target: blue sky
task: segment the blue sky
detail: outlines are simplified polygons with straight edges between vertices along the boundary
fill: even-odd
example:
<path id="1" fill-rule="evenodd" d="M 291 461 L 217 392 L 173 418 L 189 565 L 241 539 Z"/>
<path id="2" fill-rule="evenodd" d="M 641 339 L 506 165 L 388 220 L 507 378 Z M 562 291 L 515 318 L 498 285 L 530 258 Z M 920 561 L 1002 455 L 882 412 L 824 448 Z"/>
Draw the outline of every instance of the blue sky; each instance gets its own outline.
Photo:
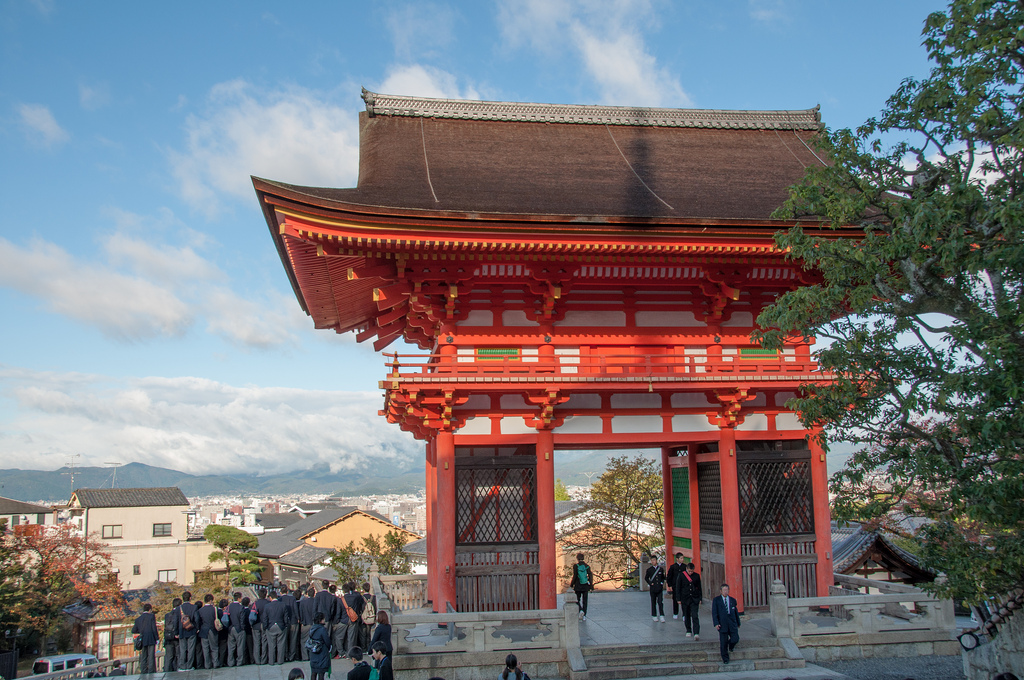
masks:
<path id="1" fill-rule="evenodd" d="M 422 456 L 420 445 L 376 415 L 383 361 L 349 336 L 315 331 L 294 299 L 253 193 L 249 176 L 325 186 L 355 186 L 361 87 L 394 94 L 543 102 L 735 109 L 804 109 L 819 104 L 828 127 L 855 126 L 878 111 L 903 78 L 928 71 L 919 33 L 926 15 L 944 4 L 919 0 L 847 3 L 776 0 L 721 2 L 510 0 L 447 3 L 83 2 L 0 0 L 0 200 L 6 217 L 0 231 L 0 467 L 56 469 L 78 453 L 77 464 L 139 461 L 198 473 L 280 471 L 317 465 L 339 469 L 389 462 L 403 467 Z"/>

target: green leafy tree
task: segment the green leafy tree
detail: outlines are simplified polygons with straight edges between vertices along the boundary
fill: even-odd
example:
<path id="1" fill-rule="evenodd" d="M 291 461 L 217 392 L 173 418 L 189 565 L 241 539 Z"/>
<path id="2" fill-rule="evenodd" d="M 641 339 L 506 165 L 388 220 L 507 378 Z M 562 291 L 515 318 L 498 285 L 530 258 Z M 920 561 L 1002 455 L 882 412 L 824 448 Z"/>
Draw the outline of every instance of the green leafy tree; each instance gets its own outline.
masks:
<path id="1" fill-rule="evenodd" d="M 584 502 L 560 540 L 569 553 L 584 552 L 593 571 L 595 582 L 625 579 L 627 565 L 638 565 L 644 552 L 649 554 L 653 548 L 664 545 L 664 527 L 662 485 L 660 465 L 643 456 L 631 457 L 625 455 L 611 458 L 605 471 L 592 485 L 590 498 Z"/>
<path id="2" fill-rule="evenodd" d="M 569 501 L 571 498 L 565 485 L 560 478 L 555 480 L 554 489 L 554 499 L 557 501 Z"/>
<path id="3" fill-rule="evenodd" d="M 337 584 L 341 585 L 349 581 L 358 583 L 362 583 L 369 571 L 369 561 L 365 553 L 357 547 L 354 541 L 350 541 L 347 546 L 333 550 L 326 559 L 327 565 L 337 573 Z"/>
<path id="4" fill-rule="evenodd" d="M 374 565 L 380 574 L 397 575 L 411 573 L 411 563 L 404 549 L 406 541 L 403 534 L 396 530 L 391 530 L 382 536 L 372 535 L 362 538 L 358 546 L 353 540 L 348 545 L 334 551 L 327 557 L 327 563 L 338 575 L 337 584 L 343 584 L 349 581 L 360 583 L 366 580 Z"/>
<path id="5" fill-rule="evenodd" d="M 204 538 L 218 549 L 209 555 L 209 562 L 223 561 L 226 568 L 226 582 L 228 586 L 252 583 L 259 579 L 257 574 L 261 569 L 257 552 L 258 538 L 242 530 L 232 526 L 212 524 L 204 530 Z"/>
<path id="6" fill-rule="evenodd" d="M 813 337 L 825 341 L 816 354 L 822 369 L 834 375 L 832 383 L 808 387 L 794 403 L 806 425 L 823 425 L 825 441 L 851 440 L 863 446 L 831 481 L 837 517 L 872 522 L 906 533 L 904 519 L 913 516 L 929 520 L 917 534 L 924 565 L 948 577 L 932 587 L 941 594 L 972 603 L 1024 585 L 1024 297 L 1024 202 L 1022 92 L 1024 69 L 1024 3 L 1007 0 L 954 0 L 947 10 L 928 16 L 922 33 L 933 67 L 927 79 L 903 81 L 880 115 L 858 128 L 823 133 L 819 145 L 832 164 L 810 170 L 777 216 L 802 220 L 776 243 L 820 277 L 820 282 L 785 294 L 759 317 L 760 341 L 777 348 L 786 337 Z M 801 226 L 805 219 L 844 230 L 816 237 Z M 849 226 L 863 233 L 851 239 Z"/>

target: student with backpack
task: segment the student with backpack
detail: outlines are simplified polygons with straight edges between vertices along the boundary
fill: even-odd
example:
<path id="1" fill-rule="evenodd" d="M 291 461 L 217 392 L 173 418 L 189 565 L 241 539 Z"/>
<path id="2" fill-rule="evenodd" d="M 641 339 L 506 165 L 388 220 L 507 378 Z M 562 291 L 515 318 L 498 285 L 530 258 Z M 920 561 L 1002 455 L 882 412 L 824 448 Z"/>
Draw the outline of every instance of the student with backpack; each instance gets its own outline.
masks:
<path id="1" fill-rule="evenodd" d="M 330 670 L 332 653 L 331 636 L 325 626 L 325 615 L 321 612 L 317 612 L 314 617 L 314 622 L 305 645 L 309 657 L 311 680 L 324 680 L 325 674 Z"/>
<path id="2" fill-rule="evenodd" d="M 365 651 L 369 651 L 371 637 L 376 621 L 377 616 L 376 605 L 376 599 L 371 590 L 369 583 L 362 583 L 362 595 L 364 602 L 364 608 L 360 615 L 363 624 L 360 628 L 359 640 L 358 645 Z"/>
<path id="3" fill-rule="evenodd" d="M 182 603 L 179 608 L 180 625 L 179 632 L 179 662 L 178 667 L 180 671 L 194 670 L 196 666 L 196 641 L 198 632 L 196 615 L 198 608 L 191 602 L 192 594 L 188 590 L 182 593 Z"/>
<path id="4" fill-rule="evenodd" d="M 172 610 L 164 615 L 164 663 L 163 667 L 164 673 L 174 672 L 178 670 L 178 652 L 180 621 L 180 606 L 183 601 L 179 598 L 174 598 L 172 604 Z"/>
<path id="5" fill-rule="evenodd" d="M 585 621 L 587 613 L 589 591 L 593 589 L 593 579 L 591 569 L 585 562 L 585 557 L 583 553 L 577 553 L 577 563 L 573 568 L 573 573 L 570 585 L 575 593 L 580 611 L 580 619 Z"/>

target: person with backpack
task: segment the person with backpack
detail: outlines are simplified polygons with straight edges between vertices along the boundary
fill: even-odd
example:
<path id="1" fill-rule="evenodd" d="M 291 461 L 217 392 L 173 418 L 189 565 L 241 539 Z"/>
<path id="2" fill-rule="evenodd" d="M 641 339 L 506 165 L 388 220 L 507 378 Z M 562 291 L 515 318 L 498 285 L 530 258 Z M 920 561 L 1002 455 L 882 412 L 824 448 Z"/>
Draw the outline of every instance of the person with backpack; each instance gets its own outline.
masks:
<path id="1" fill-rule="evenodd" d="M 214 596 L 208 592 L 204 597 L 204 605 L 198 610 L 196 617 L 198 624 L 198 636 L 200 640 L 202 653 L 205 660 L 205 669 L 212 669 L 219 668 L 219 630 L 222 625 L 219 619 L 220 614 L 214 604 Z"/>
<path id="2" fill-rule="evenodd" d="M 178 667 L 180 671 L 194 670 L 196 666 L 196 641 L 198 632 L 196 615 L 198 608 L 191 602 L 192 594 L 188 590 L 182 593 L 182 603 L 179 608 L 180 627 L 179 632 L 179 662 Z"/>
<path id="3" fill-rule="evenodd" d="M 347 656 L 347 651 L 353 647 L 358 646 L 364 626 L 361 616 L 366 604 L 362 595 L 357 592 L 355 583 L 351 581 L 344 584 L 345 594 L 339 598 L 339 605 L 341 605 L 342 627 L 340 636 L 338 630 L 335 631 L 335 643 L 340 644 L 340 648 Z"/>
<path id="4" fill-rule="evenodd" d="M 372 632 L 376 622 L 377 613 L 376 608 L 376 597 L 371 593 L 370 583 L 362 583 L 362 595 L 364 602 L 364 608 L 361 614 L 362 624 L 360 632 L 358 645 L 364 650 L 369 650 Z"/>
<path id="5" fill-rule="evenodd" d="M 163 673 L 173 672 L 178 670 L 178 654 L 180 619 L 180 606 L 182 602 L 181 598 L 174 598 L 172 602 L 172 609 L 164 615 L 164 662 Z"/>
<path id="6" fill-rule="evenodd" d="M 324 680 L 326 674 L 330 669 L 333 649 L 331 643 L 331 635 L 325 626 L 325 617 L 323 613 L 318 611 L 314 617 L 314 622 L 309 634 L 305 647 L 308 652 L 310 666 L 311 680 Z"/>
<path id="7" fill-rule="evenodd" d="M 645 574 L 645 581 L 650 586 L 649 591 L 651 602 L 651 608 L 652 620 L 656 622 L 659 621 L 659 612 L 661 622 L 665 622 L 664 607 L 664 600 L 663 593 L 666 576 L 664 560 L 663 560 L 648 568 Z"/>
<path id="8" fill-rule="evenodd" d="M 582 552 L 577 554 L 577 564 L 573 566 L 573 573 L 570 585 L 576 595 L 577 603 L 580 609 L 580 619 L 585 622 L 588 608 L 588 599 L 589 591 L 593 589 L 593 579 L 591 569 L 585 562 L 585 557 Z"/>

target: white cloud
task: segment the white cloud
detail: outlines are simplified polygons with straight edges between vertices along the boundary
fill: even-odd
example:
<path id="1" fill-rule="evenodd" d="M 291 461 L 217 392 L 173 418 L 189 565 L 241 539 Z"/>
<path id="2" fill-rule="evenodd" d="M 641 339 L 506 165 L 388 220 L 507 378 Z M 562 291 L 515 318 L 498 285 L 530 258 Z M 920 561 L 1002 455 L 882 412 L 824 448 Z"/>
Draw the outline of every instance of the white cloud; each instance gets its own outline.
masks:
<path id="1" fill-rule="evenodd" d="M 611 0 L 504 0 L 499 9 L 499 19 L 505 39 L 512 46 L 527 44 L 547 58 L 554 58 L 564 46 L 568 46 L 581 61 L 585 71 L 598 87 L 602 103 L 618 105 L 663 106 L 692 106 L 692 102 L 675 75 L 659 64 L 646 45 L 643 32 L 657 27 L 657 14 L 646 0 L 629 0 L 616 2 Z"/>
<path id="2" fill-rule="evenodd" d="M 82 453 L 79 465 L 102 465 L 104 461 L 139 462 L 198 474 L 223 473 L 281 472 L 317 466 L 333 470 L 412 467 L 423 453 L 421 447 L 408 435 L 376 414 L 381 398 L 375 393 L 331 392 L 268 387 L 237 387 L 199 378 L 140 378 L 118 379 L 89 375 L 48 373 L 0 366 L 0 391 L 16 403 L 16 415 L 0 426 L 0 436 L 5 442 L 4 466 L 36 469 L 61 467 L 71 453 Z"/>
<path id="3" fill-rule="evenodd" d="M 423 2 L 394 8 L 388 13 L 385 22 L 391 36 L 397 58 L 404 62 L 412 62 L 434 55 L 438 49 L 446 46 L 453 41 L 453 27 L 456 17 L 454 10 L 449 7 L 430 2 Z"/>
<path id="4" fill-rule="evenodd" d="M 395 94 L 424 97 L 463 99 L 479 99 L 480 95 L 471 85 L 460 91 L 455 76 L 443 70 L 419 64 L 394 66 L 389 69 L 383 82 L 374 89 L 379 92 L 387 94 Z"/>
<path id="5" fill-rule="evenodd" d="M 70 255 L 58 245 L 38 239 L 23 247 L 0 238 L 0 286 L 7 286 L 44 301 L 50 310 L 94 327 L 108 337 L 120 341 L 139 341 L 159 337 L 178 337 L 189 331 L 198 319 L 206 319 L 205 329 L 239 347 L 261 349 L 298 344 L 297 333 L 309 326 L 294 301 L 276 293 L 247 291 L 247 298 L 234 292 L 224 271 L 194 250 L 209 245 L 209 238 L 181 226 L 171 212 L 162 210 L 155 219 L 117 210 L 108 210 L 119 229 L 100 241 L 105 259 L 87 262 Z M 165 242 L 158 233 L 171 224 L 191 245 L 178 246 Z M 146 229 L 148 237 L 141 238 L 132 233 Z"/>
<path id="6" fill-rule="evenodd" d="M 752 19 L 765 23 L 770 23 L 788 19 L 789 15 L 784 0 L 749 0 L 750 15 Z"/>
<path id="7" fill-rule="evenodd" d="M 354 186 L 358 170 L 358 134 L 356 113 L 332 103 L 324 94 L 298 87 L 275 90 L 260 90 L 240 80 L 214 85 L 208 98 L 207 109 L 202 115 L 190 115 L 187 120 L 185 149 L 168 153 L 183 198 L 196 209 L 213 216 L 221 209 L 220 198 L 224 194 L 248 201 L 254 200 L 250 175 L 269 177 L 291 183 L 324 186 Z"/>
<path id="8" fill-rule="evenodd" d="M 18 112 L 28 140 L 33 143 L 49 148 L 63 144 L 71 137 L 57 122 L 47 106 L 39 104 L 23 104 L 18 107 Z"/>
<path id="9" fill-rule="evenodd" d="M 109 104 L 110 99 L 109 86 L 105 83 L 101 83 L 94 85 L 87 85 L 81 82 L 79 85 L 79 96 L 80 104 L 85 110 L 94 111 L 99 109 Z"/>
<path id="10" fill-rule="evenodd" d="M 52 311 L 96 327 L 106 336 L 121 340 L 141 340 L 161 335 L 180 336 L 192 325 L 192 316 L 188 306 L 172 292 L 140 277 L 126 275 L 107 268 L 78 261 L 59 246 L 40 240 L 34 240 L 26 247 L 20 247 L 0 237 L 0 284 L 19 290 L 26 294 L 43 299 Z"/>
<path id="11" fill-rule="evenodd" d="M 52 13 L 55 7 L 55 0 L 31 0 L 31 2 L 42 15 L 47 16 Z"/>

